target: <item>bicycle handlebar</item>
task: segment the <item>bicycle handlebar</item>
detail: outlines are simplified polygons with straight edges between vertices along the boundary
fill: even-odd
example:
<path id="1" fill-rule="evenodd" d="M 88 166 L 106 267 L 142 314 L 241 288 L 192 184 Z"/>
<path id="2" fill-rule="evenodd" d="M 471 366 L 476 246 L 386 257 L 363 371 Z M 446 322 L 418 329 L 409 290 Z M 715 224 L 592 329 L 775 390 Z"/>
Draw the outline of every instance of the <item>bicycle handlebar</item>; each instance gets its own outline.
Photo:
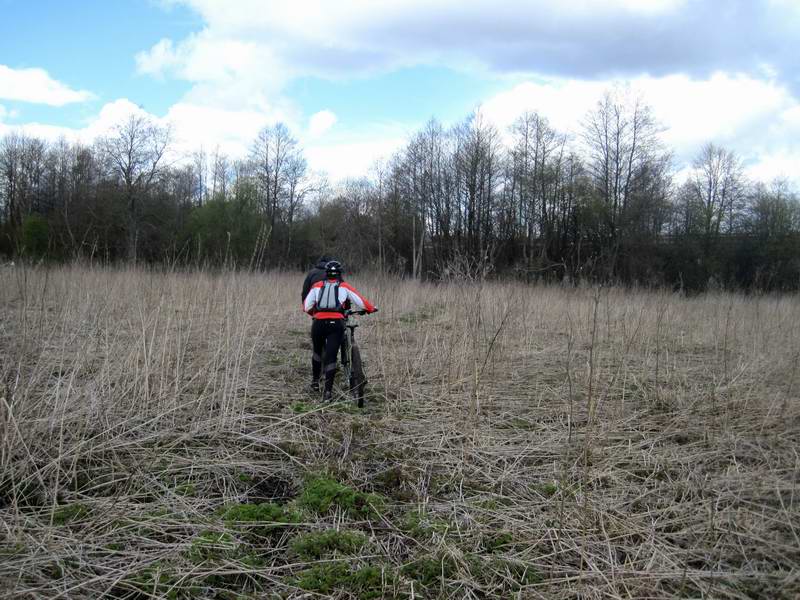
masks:
<path id="1" fill-rule="evenodd" d="M 362 316 L 367 314 L 369 313 L 365 310 L 348 310 L 344 312 L 346 316 L 354 315 L 358 315 Z M 378 312 L 378 311 L 377 307 L 373 312 Z"/>

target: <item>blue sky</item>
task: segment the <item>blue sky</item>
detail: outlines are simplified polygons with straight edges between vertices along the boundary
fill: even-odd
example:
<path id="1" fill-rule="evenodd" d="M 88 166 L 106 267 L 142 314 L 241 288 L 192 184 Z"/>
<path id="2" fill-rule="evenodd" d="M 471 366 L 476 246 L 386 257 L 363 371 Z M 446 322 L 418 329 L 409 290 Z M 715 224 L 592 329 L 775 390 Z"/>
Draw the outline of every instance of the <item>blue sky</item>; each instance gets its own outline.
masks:
<path id="1" fill-rule="evenodd" d="M 254 0 L 88 0 L 76 2 L 0 0 L 0 135 L 16 129 L 52 139 L 62 135 L 89 142 L 131 111 L 141 111 L 174 128 L 176 152 L 217 148 L 233 157 L 243 156 L 261 127 L 282 120 L 300 141 L 312 167 L 336 178 L 366 174 L 371 163 L 396 149 L 432 116 L 451 125 L 478 108 L 502 131 L 524 110 L 537 110 L 577 141 L 582 117 L 611 86 L 627 86 L 649 103 L 665 128 L 664 142 L 675 151 L 677 168 L 686 167 L 704 142 L 712 141 L 739 152 L 753 178 L 798 177 L 800 165 L 800 61 L 795 53 L 800 30 L 800 2 L 787 0 L 575 0 L 569 3 L 531 0 L 457 2 L 453 0 L 306 0 L 302 3 Z"/>
<path id="2" fill-rule="evenodd" d="M 3 17 L 0 21 L 0 63 L 15 69 L 42 68 L 58 80 L 75 89 L 89 90 L 96 97 L 85 103 L 54 108 L 42 104 L 4 101 L 7 107 L 19 112 L 19 120 L 35 120 L 76 127 L 96 113 L 103 104 L 120 97 L 126 97 L 157 114 L 165 113 L 172 102 L 188 90 L 189 83 L 176 80 L 160 81 L 138 75 L 134 58 L 136 53 L 168 36 L 183 37 L 202 25 L 198 16 L 186 7 L 174 6 L 167 10 L 155 2 L 86 0 L 67 2 L 55 0 L 40 1 L 0 0 Z"/>

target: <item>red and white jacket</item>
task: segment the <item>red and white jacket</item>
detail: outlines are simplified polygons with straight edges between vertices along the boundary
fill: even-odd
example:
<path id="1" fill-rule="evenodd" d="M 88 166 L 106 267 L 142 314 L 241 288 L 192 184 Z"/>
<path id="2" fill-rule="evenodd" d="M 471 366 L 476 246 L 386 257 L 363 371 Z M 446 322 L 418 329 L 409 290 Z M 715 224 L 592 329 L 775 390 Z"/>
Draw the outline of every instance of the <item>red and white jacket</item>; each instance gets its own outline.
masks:
<path id="1" fill-rule="evenodd" d="M 334 311 L 327 311 L 317 310 L 316 306 L 325 281 L 319 281 L 312 286 L 304 302 L 304 311 L 310 315 L 315 319 L 344 319 L 343 313 Z M 370 301 L 365 298 L 354 288 L 344 281 L 339 282 L 338 294 L 339 304 L 344 308 L 348 301 L 360 310 L 365 310 L 369 313 L 375 312 L 375 307 Z M 334 284 L 336 280 L 327 280 Z"/>

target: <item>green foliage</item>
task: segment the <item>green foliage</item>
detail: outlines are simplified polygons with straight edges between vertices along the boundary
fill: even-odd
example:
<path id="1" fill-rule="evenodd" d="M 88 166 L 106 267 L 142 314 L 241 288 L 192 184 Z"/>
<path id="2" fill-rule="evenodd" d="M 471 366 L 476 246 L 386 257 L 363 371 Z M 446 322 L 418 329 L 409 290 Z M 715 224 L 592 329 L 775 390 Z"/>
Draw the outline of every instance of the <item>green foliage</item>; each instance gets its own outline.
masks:
<path id="1" fill-rule="evenodd" d="M 544 482 L 544 483 L 535 484 L 534 488 L 537 492 L 546 497 L 550 497 L 556 494 L 558 488 L 556 484 L 552 482 Z"/>
<path id="2" fill-rule="evenodd" d="M 352 569 L 344 562 L 332 562 L 320 564 L 300 572 L 292 581 L 294 585 L 307 591 L 328 595 L 337 590 L 345 591 L 362 600 L 370 600 L 383 597 L 393 597 L 391 591 L 395 584 L 396 578 L 394 574 L 390 569 L 369 565 L 360 568 Z"/>
<path id="3" fill-rule="evenodd" d="M 244 186 L 232 200 L 217 199 L 211 200 L 202 205 L 193 209 L 189 219 L 188 228 L 192 251 L 199 254 L 200 258 L 218 261 L 228 260 L 241 264 L 248 264 L 256 248 L 263 221 L 256 207 L 255 193 Z"/>
<path id="4" fill-rule="evenodd" d="M 434 556 L 423 556 L 403 566 L 402 571 L 404 575 L 417 581 L 425 588 L 430 588 L 443 585 L 448 580 L 452 579 L 456 573 L 457 569 L 457 565 L 454 559 L 450 555 L 441 554 Z"/>
<path id="5" fill-rule="evenodd" d="M 315 408 L 313 406 L 307 403 L 303 402 L 295 402 L 291 407 L 293 412 L 297 414 L 303 414 L 311 411 Z"/>
<path id="6" fill-rule="evenodd" d="M 416 539 L 421 540 L 425 540 L 430 539 L 433 534 L 445 535 L 450 530 L 451 526 L 449 521 L 428 514 L 420 511 L 412 511 L 407 514 L 404 519 L 401 526 L 402 530 Z"/>
<path id="7" fill-rule="evenodd" d="M 183 483 L 176 486 L 175 491 L 177 495 L 189 497 L 194 497 L 197 495 L 196 486 L 191 483 Z"/>
<path id="8" fill-rule="evenodd" d="M 488 559 L 475 555 L 469 555 L 464 559 L 472 577 L 483 585 L 497 590 L 501 589 L 508 592 L 517 592 L 524 586 L 531 585 L 542 581 L 541 575 L 532 567 L 521 562 L 498 557 Z"/>
<path id="9" fill-rule="evenodd" d="M 487 558 L 469 553 L 462 558 L 462 568 L 469 572 L 469 576 L 484 587 L 492 588 L 494 592 L 517 592 L 524 586 L 540 582 L 543 578 L 535 569 L 521 562 L 498 557 Z M 428 590 L 446 586 L 448 582 L 458 577 L 459 566 L 454 556 L 443 553 L 428 555 L 419 557 L 402 567 L 402 573 L 415 581 Z"/>
<path id="10" fill-rule="evenodd" d="M 20 542 L 16 542 L 13 546 L 9 545 L 4 546 L 0 544 L 0 559 L 4 559 L 23 554 L 26 550 L 26 546 Z"/>
<path id="11" fill-rule="evenodd" d="M 201 589 L 197 586 L 186 585 L 174 570 L 157 563 L 123 579 L 120 585 L 120 594 L 130 598 L 130 589 L 140 592 L 144 597 L 152 597 L 165 598 L 169 600 L 176 600 L 186 598 L 197 598 L 201 593 Z"/>
<path id="12" fill-rule="evenodd" d="M 49 229 L 47 220 L 39 214 L 34 213 L 27 216 L 23 222 L 22 227 L 22 236 L 21 240 L 24 254 L 29 256 L 38 257 L 44 256 L 48 250 Z"/>
<path id="13" fill-rule="evenodd" d="M 86 505 L 78 503 L 59 506 L 52 512 L 52 521 L 54 525 L 64 525 L 70 522 L 81 519 L 89 513 L 89 509 Z"/>
<path id="14" fill-rule="evenodd" d="M 242 503 L 225 506 L 221 511 L 220 516 L 228 525 L 245 524 L 259 525 L 266 526 L 266 530 L 272 530 L 277 526 L 298 523 L 302 521 L 302 517 L 299 512 L 287 508 L 273 503 Z"/>
<path id="15" fill-rule="evenodd" d="M 533 567 L 517 561 L 504 560 L 493 564 L 499 564 L 503 565 L 507 572 L 515 582 L 521 586 L 530 585 L 543 582 L 543 576 Z"/>
<path id="16" fill-rule="evenodd" d="M 240 562 L 246 566 L 250 568 L 260 568 L 264 566 L 265 562 L 263 558 L 259 555 L 255 553 L 251 552 L 249 553 L 245 553 L 239 557 Z"/>
<path id="17" fill-rule="evenodd" d="M 196 563 L 233 556 L 238 546 L 238 544 L 231 534 L 227 532 L 217 532 L 208 530 L 199 534 L 192 542 L 188 552 L 189 559 Z"/>
<path id="18" fill-rule="evenodd" d="M 307 560 L 316 560 L 329 555 L 351 555 L 356 554 L 368 543 L 365 535 L 359 532 L 349 531 L 327 530 L 328 531 L 309 533 L 295 538 L 291 543 L 292 550 L 301 558 Z"/>
<path id="19" fill-rule="evenodd" d="M 501 532 L 484 535 L 482 539 L 482 544 L 486 551 L 492 553 L 501 551 L 507 546 L 513 543 L 514 539 L 511 533 L 502 531 Z"/>
<path id="20" fill-rule="evenodd" d="M 405 502 L 413 501 L 415 495 L 403 485 L 408 481 L 408 477 L 400 465 L 396 465 L 375 475 L 373 479 L 373 484 L 384 494 Z"/>
<path id="21" fill-rule="evenodd" d="M 377 495 L 359 492 L 324 475 L 309 478 L 298 502 L 300 506 L 318 514 L 325 514 L 335 507 L 352 517 L 369 518 L 383 507 L 383 499 Z"/>

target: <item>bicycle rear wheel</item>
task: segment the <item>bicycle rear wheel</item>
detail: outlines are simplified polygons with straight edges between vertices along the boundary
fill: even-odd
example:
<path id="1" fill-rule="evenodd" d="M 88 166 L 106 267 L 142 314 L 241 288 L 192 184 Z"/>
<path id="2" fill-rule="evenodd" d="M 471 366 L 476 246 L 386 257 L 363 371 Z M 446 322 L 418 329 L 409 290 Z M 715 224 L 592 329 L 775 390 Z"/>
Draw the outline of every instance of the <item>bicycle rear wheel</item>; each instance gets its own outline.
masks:
<path id="1" fill-rule="evenodd" d="M 366 386 L 366 377 L 363 369 L 363 365 L 359 348 L 353 344 L 351 351 L 350 374 L 350 390 L 353 397 L 356 401 L 359 408 L 363 408 L 364 404 L 364 398 Z"/>

